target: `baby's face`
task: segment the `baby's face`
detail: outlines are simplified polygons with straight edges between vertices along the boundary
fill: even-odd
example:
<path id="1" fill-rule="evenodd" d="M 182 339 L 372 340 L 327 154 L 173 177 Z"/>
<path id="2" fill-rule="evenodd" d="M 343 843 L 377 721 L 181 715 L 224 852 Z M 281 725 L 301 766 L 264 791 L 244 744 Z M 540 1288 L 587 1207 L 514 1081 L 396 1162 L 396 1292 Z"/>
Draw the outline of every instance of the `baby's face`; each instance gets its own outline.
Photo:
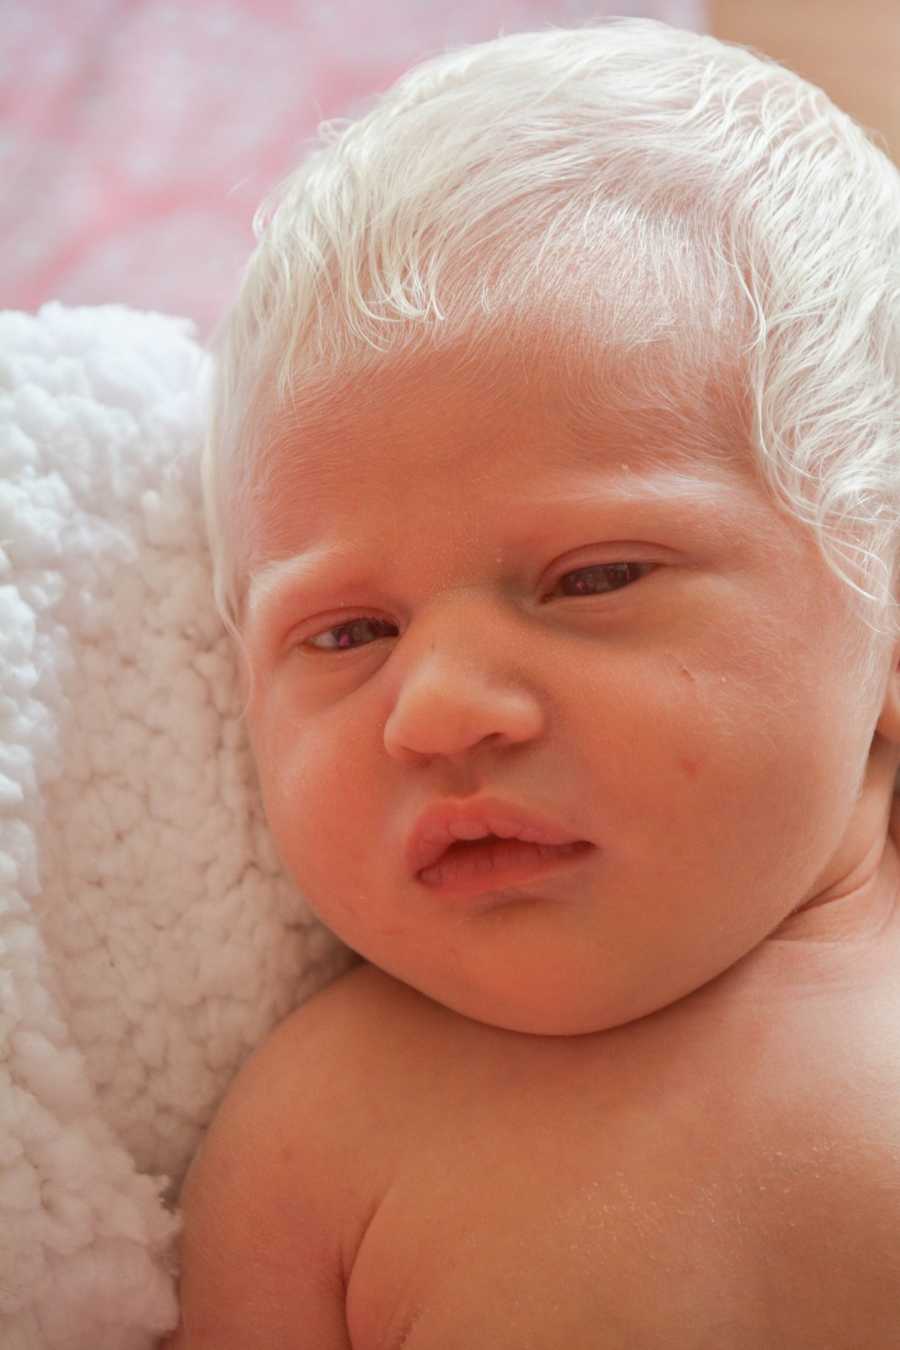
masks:
<path id="1" fill-rule="evenodd" d="M 633 424 L 598 413 L 580 424 L 559 391 L 566 376 L 547 358 L 524 381 L 518 353 L 498 345 L 479 376 L 462 378 L 446 357 L 429 356 L 403 375 L 387 363 L 378 378 L 341 386 L 293 431 L 273 429 L 276 472 L 249 525 L 258 556 L 281 567 L 256 565 L 243 630 L 257 684 L 247 717 L 269 821 L 283 861 L 320 917 L 354 950 L 393 975 L 466 1016 L 515 1030 L 551 1034 L 599 1031 L 660 1009 L 721 974 L 840 876 L 877 709 L 863 707 L 846 651 L 857 622 L 806 531 L 772 505 L 732 427 L 717 424 L 699 392 L 689 398 L 717 448 L 681 447 L 665 410 Z M 593 848 L 551 870 L 463 896 L 426 886 L 408 864 L 406 844 L 420 813 L 432 803 L 495 796 L 541 814 Z"/>

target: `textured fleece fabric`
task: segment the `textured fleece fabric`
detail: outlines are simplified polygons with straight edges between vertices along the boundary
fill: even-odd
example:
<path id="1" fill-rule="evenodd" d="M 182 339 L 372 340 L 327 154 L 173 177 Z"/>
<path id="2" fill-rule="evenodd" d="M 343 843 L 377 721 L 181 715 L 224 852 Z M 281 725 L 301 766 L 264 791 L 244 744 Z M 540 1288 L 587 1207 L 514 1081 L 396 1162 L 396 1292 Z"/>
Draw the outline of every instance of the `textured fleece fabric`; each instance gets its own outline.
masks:
<path id="1" fill-rule="evenodd" d="M 240 713 L 235 659 L 213 604 L 198 471 L 209 365 L 188 321 L 119 307 L 71 308 L 49 303 L 36 314 L 0 311 L 0 1347 L 4 1350 L 148 1350 L 176 1321 L 178 1187 L 204 1128 L 239 1065 L 274 1024 L 355 960 L 319 922 L 283 874 L 265 823 Z"/>

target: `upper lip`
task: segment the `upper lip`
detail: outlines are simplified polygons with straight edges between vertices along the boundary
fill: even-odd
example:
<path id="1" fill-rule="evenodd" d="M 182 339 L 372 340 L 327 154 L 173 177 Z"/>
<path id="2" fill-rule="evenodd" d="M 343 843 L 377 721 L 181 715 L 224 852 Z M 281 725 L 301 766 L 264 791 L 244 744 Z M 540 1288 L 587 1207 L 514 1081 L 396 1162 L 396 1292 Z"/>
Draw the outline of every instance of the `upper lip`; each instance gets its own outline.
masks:
<path id="1" fill-rule="evenodd" d="M 424 810 L 417 820 L 408 838 L 406 852 L 409 865 L 414 874 L 437 861 L 450 845 L 461 839 L 476 838 L 491 834 L 505 838 L 517 838 L 545 844 L 568 844 L 583 841 L 577 836 L 535 810 L 495 797 L 482 797 L 463 801 L 447 799 L 432 804 Z"/>

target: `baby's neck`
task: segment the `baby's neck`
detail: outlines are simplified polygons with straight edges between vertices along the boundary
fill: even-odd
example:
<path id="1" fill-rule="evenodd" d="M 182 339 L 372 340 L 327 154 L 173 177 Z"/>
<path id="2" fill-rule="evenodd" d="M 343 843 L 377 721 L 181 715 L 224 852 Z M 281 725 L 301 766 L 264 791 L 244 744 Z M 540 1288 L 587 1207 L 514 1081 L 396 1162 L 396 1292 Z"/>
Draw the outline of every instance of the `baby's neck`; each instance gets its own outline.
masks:
<path id="1" fill-rule="evenodd" d="M 800 993 L 814 998 L 840 992 L 865 994 L 892 970 L 900 969 L 900 853 L 892 833 L 874 841 L 852 871 L 787 917 L 780 926 L 723 978 L 733 975 L 735 985 L 771 999 L 781 993 L 790 1001 Z"/>

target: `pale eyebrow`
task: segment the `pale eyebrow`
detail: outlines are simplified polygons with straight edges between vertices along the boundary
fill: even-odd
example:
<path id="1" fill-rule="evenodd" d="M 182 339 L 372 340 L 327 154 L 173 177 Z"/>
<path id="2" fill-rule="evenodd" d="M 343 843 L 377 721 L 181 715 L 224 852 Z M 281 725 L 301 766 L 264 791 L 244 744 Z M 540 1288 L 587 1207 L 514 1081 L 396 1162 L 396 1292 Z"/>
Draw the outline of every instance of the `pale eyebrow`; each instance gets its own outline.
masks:
<path id="1" fill-rule="evenodd" d="M 521 491 L 517 496 L 517 504 L 538 509 L 566 505 L 595 502 L 599 506 L 608 503 L 639 506 L 651 501 L 678 505 L 703 499 L 720 503 L 733 494 L 733 487 L 720 480 L 671 466 L 649 473 L 631 469 L 623 463 L 619 469 L 628 474 L 627 478 L 619 478 L 612 482 L 604 481 L 604 475 L 596 470 L 568 477 L 570 485 L 566 491 L 556 491 L 550 499 L 545 493 L 528 493 Z"/>
<path id="2" fill-rule="evenodd" d="M 733 485 L 680 470 L 672 469 L 650 476 L 635 474 L 627 481 L 599 487 L 597 474 L 580 477 L 567 490 L 555 492 L 552 497 L 537 493 L 517 493 L 515 505 L 531 511 L 538 528 L 520 532 L 519 544 L 547 532 L 547 513 L 559 507 L 614 507 L 618 509 L 646 507 L 685 511 L 704 521 L 710 532 L 726 537 L 735 529 L 735 521 L 745 517 L 746 510 L 736 517 Z M 363 581 L 364 564 L 357 549 L 340 543 L 318 545 L 290 557 L 272 560 L 259 565 L 251 575 L 246 595 L 246 614 L 251 617 L 263 610 L 283 588 L 299 588 L 308 579 L 328 569 L 346 564 L 358 574 L 348 588 Z M 730 520 L 712 520 L 710 508 L 733 507 Z"/>
<path id="3" fill-rule="evenodd" d="M 316 547 L 296 556 L 270 561 L 260 566 L 252 576 L 247 590 L 246 611 L 251 615 L 263 608 L 285 585 L 297 586 L 324 567 L 351 560 L 355 556 L 352 551 L 338 545 Z"/>

